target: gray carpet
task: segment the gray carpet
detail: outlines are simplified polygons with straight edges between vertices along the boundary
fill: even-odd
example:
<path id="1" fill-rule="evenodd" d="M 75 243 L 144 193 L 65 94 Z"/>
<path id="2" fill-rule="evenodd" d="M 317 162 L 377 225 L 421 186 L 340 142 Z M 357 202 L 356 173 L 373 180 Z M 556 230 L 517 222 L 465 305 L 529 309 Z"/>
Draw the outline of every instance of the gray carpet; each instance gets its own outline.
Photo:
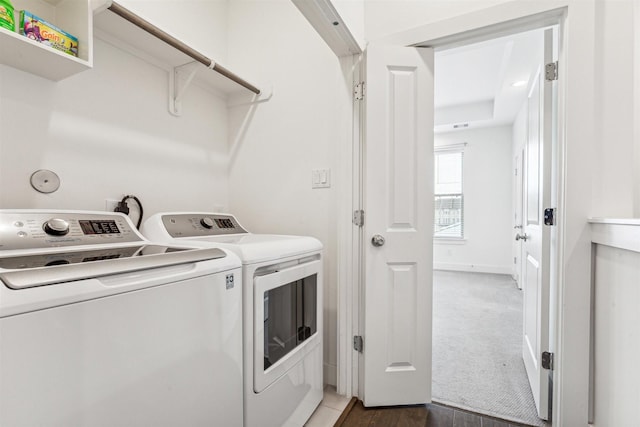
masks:
<path id="1" fill-rule="evenodd" d="M 522 293 L 510 276 L 493 274 L 434 271 L 433 361 L 433 401 L 512 421 L 534 426 L 546 426 L 538 417 L 522 360 Z"/>

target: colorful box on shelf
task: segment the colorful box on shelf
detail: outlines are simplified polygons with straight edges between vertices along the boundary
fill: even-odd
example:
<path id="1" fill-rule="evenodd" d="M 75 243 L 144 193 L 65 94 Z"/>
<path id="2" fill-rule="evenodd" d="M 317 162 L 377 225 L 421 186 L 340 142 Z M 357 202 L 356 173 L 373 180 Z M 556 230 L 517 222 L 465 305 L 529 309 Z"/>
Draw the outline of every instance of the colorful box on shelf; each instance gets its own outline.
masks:
<path id="1" fill-rule="evenodd" d="M 15 31 L 14 18 L 14 8 L 9 0 L 0 0 L 0 27 L 4 28 L 11 31 Z"/>
<path id="2" fill-rule="evenodd" d="M 74 36 L 64 31 L 27 11 L 23 10 L 20 13 L 20 33 L 28 38 L 52 47 L 56 49 L 77 57 L 78 55 L 78 39 Z"/>

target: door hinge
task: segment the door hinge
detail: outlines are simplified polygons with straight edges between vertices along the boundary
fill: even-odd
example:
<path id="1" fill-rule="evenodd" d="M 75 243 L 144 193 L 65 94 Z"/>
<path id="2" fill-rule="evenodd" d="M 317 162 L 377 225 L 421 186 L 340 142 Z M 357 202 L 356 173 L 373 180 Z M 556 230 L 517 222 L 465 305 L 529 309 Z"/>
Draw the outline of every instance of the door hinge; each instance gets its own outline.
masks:
<path id="1" fill-rule="evenodd" d="M 555 62 L 549 63 L 545 65 L 545 80 L 548 81 L 553 81 L 558 80 L 558 63 L 557 61 Z"/>
<path id="2" fill-rule="evenodd" d="M 544 211 L 544 224 L 548 226 L 552 226 L 556 225 L 556 209 L 554 208 L 546 208 Z"/>
<path id="3" fill-rule="evenodd" d="M 362 353 L 363 351 L 363 340 L 362 336 L 354 336 L 353 339 L 353 347 L 355 351 Z"/>
<path id="4" fill-rule="evenodd" d="M 542 369 L 543 368 L 549 370 L 553 370 L 553 364 L 554 354 L 546 351 L 542 353 L 541 362 Z"/>
<path id="5" fill-rule="evenodd" d="M 359 82 L 361 83 L 356 84 L 354 88 L 354 99 L 360 101 L 358 100 L 363 100 L 365 96 L 365 83 L 363 82 Z"/>
<path id="6" fill-rule="evenodd" d="M 353 212 L 353 224 L 361 228 L 364 224 L 364 211 L 362 210 L 357 210 Z"/>

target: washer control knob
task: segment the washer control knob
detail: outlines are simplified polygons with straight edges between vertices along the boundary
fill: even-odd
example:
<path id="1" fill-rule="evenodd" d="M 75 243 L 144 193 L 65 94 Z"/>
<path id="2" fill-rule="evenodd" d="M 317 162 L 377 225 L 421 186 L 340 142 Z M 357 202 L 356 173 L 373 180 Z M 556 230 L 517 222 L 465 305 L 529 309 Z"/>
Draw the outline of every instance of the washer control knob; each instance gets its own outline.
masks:
<path id="1" fill-rule="evenodd" d="M 208 229 L 209 229 L 213 228 L 214 224 L 214 222 L 211 218 L 207 217 L 205 217 L 200 220 L 200 224 L 204 227 Z"/>
<path id="2" fill-rule="evenodd" d="M 47 234 L 55 236 L 62 236 L 68 234 L 69 230 L 69 224 L 66 220 L 57 218 L 53 218 L 44 223 L 43 229 Z"/>

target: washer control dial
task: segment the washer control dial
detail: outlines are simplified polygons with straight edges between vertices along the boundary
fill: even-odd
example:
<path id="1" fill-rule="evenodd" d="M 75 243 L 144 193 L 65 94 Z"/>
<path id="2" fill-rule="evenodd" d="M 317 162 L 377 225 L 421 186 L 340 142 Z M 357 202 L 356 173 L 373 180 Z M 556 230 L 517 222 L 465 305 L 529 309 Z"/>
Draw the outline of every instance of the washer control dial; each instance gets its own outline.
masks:
<path id="1" fill-rule="evenodd" d="M 200 220 L 200 224 L 204 227 L 208 229 L 209 229 L 213 228 L 214 224 L 214 222 L 211 218 L 207 217 L 205 217 Z"/>
<path id="2" fill-rule="evenodd" d="M 52 218 L 45 222 L 43 228 L 46 233 L 53 236 L 62 236 L 68 234 L 69 230 L 69 224 L 66 220 L 57 218 Z"/>

